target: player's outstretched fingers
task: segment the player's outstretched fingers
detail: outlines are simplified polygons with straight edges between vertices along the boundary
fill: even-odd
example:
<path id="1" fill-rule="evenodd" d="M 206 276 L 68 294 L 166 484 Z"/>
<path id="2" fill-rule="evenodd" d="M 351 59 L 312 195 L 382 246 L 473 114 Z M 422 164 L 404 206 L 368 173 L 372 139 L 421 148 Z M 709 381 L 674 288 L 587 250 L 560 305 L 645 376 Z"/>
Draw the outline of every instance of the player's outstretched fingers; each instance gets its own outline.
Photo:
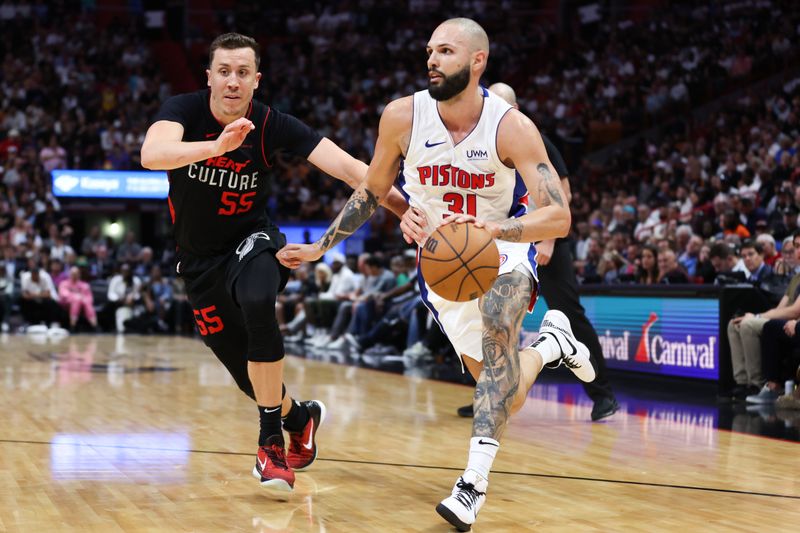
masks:
<path id="1" fill-rule="evenodd" d="M 426 230 L 427 226 L 427 219 L 421 212 L 414 208 L 409 208 L 403 216 L 401 220 L 400 227 L 405 241 L 409 244 L 415 242 L 421 245 L 427 238 L 428 234 Z"/>
<path id="2" fill-rule="evenodd" d="M 476 224 L 480 223 L 481 225 L 478 227 L 483 227 L 483 221 L 477 221 L 476 217 L 471 215 L 459 214 L 451 214 L 444 219 L 440 225 L 440 227 L 448 224 L 455 223 L 459 224 L 463 223 L 472 222 Z"/>

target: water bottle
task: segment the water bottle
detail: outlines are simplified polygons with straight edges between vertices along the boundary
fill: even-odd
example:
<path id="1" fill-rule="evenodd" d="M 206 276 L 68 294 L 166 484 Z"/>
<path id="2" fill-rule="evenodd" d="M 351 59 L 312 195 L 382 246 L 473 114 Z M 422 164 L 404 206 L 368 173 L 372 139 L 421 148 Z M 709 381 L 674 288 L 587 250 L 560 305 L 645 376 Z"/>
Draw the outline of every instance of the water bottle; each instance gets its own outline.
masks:
<path id="1" fill-rule="evenodd" d="M 794 381 L 792 380 L 787 380 L 785 383 L 785 394 L 786 396 L 790 396 L 793 394 L 794 390 Z"/>

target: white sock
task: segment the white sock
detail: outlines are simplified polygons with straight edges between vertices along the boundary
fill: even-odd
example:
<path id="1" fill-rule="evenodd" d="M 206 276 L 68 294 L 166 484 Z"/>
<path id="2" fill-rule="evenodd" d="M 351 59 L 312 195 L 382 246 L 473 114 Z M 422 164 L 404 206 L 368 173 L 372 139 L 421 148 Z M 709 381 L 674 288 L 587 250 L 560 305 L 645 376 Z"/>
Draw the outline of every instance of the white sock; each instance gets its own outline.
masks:
<path id="1" fill-rule="evenodd" d="M 468 460 L 468 464 L 466 470 L 473 470 L 485 479 L 488 479 L 489 473 L 496 454 L 499 448 L 499 441 L 488 437 L 472 437 L 470 441 L 470 448 Z"/>
<path id="2" fill-rule="evenodd" d="M 558 342 L 553 335 L 549 333 L 540 334 L 536 340 L 530 347 L 540 354 L 545 365 L 558 360 L 562 354 L 561 348 Z"/>

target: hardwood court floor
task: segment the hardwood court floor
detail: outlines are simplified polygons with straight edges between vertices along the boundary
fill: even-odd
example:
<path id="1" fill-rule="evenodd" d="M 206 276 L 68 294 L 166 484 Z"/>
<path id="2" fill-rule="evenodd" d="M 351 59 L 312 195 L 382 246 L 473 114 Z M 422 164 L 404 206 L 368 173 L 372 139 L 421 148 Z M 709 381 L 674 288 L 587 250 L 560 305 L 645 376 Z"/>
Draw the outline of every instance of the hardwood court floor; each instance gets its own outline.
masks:
<path id="1" fill-rule="evenodd" d="M 37 343 L 25 336 L 0 337 L 0 531 L 236 531 L 259 532 L 452 531 L 433 510 L 465 466 L 470 424 L 452 413 L 470 393 L 464 386 L 291 357 L 287 358 L 286 373 L 290 391 L 301 397 L 326 401 L 330 414 L 319 434 L 320 456 L 310 472 L 298 473 L 295 492 L 280 498 L 262 490 L 250 474 L 254 461 L 257 415 L 254 407 L 200 342 L 184 338 L 87 336 Z M 589 407 L 562 404 L 536 392 L 505 434 L 486 501 L 474 531 L 746 531 L 785 528 L 800 516 L 799 444 L 715 430 L 707 425 L 619 413 L 603 425 L 589 422 Z"/>

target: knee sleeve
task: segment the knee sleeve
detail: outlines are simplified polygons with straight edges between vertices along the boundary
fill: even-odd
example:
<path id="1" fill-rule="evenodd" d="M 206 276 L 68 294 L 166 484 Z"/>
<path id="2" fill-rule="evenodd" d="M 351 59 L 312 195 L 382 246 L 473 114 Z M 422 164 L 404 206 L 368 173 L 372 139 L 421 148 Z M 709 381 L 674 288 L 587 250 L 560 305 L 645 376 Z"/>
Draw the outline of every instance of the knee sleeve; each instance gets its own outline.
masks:
<path id="1" fill-rule="evenodd" d="M 284 347 L 275 313 L 275 306 L 280 277 L 277 261 L 271 253 L 264 252 L 250 260 L 236 280 L 235 289 L 236 300 L 241 309 L 248 337 L 247 346 L 247 360 L 257 362 L 277 362 L 284 358 Z"/>

